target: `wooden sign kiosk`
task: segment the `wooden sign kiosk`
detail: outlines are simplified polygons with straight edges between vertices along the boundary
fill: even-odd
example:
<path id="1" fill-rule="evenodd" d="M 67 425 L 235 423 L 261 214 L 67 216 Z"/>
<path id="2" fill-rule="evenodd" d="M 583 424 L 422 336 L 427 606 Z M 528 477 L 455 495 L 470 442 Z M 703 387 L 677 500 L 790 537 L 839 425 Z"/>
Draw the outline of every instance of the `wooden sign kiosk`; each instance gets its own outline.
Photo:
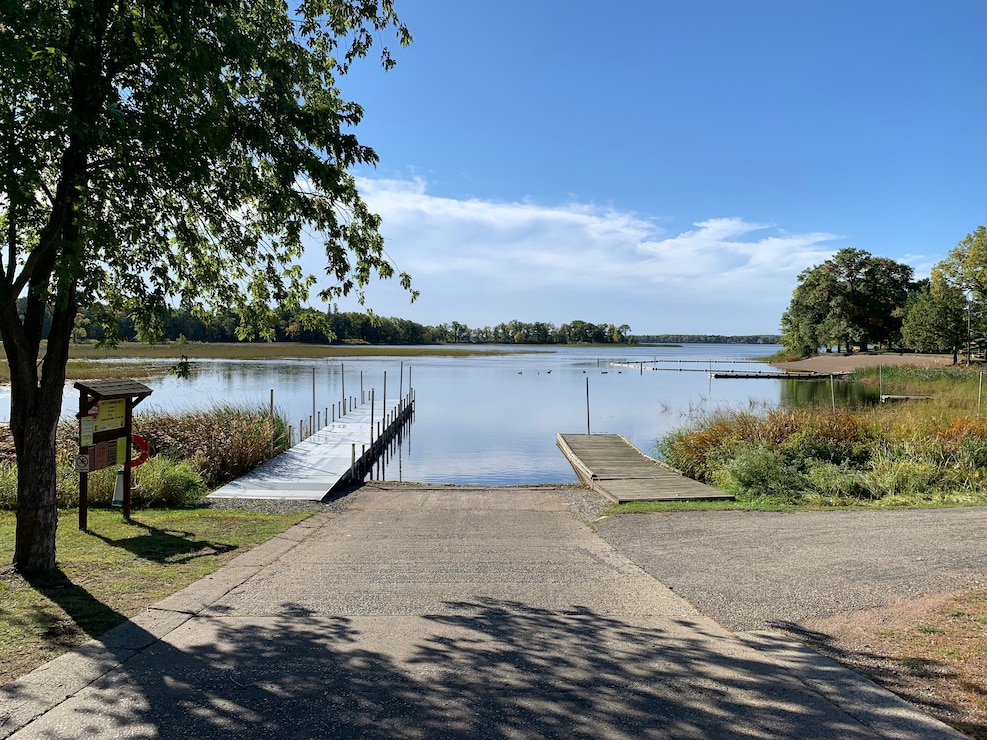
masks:
<path id="1" fill-rule="evenodd" d="M 74 387 L 80 391 L 79 419 L 79 441 L 80 449 L 76 459 L 76 471 L 80 473 L 79 530 L 87 530 L 88 500 L 88 474 L 97 470 L 117 465 L 123 465 L 123 515 L 125 519 L 130 519 L 132 435 L 133 408 L 152 393 L 152 389 L 131 379 L 110 379 L 75 383 Z"/>

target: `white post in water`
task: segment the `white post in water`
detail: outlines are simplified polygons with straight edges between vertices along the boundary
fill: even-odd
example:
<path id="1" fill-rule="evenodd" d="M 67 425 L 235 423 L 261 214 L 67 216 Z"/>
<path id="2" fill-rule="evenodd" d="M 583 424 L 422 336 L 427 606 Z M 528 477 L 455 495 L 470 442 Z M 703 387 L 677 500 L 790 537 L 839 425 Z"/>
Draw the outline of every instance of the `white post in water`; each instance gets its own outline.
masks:
<path id="1" fill-rule="evenodd" d="M 830 374 L 831 385 L 831 389 L 832 409 L 835 413 L 835 382 L 834 375 Z"/>
<path id="2" fill-rule="evenodd" d="M 310 419 L 310 429 L 315 419 L 317 414 L 316 407 L 316 369 L 314 366 L 312 369 L 312 413 Z"/>
<path id="3" fill-rule="evenodd" d="M 591 434 L 590 429 L 590 407 L 589 384 L 589 379 L 587 376 L 586 381 L 586 400 L 587 422 L 587 435 Z"/>
<path id="4" fill-rule="evenodd" d="M 345 393 L 345 374 L 344 365 L 345 364 L 341 363 L 341 398 L 345 407 L 346 394 Z"/>

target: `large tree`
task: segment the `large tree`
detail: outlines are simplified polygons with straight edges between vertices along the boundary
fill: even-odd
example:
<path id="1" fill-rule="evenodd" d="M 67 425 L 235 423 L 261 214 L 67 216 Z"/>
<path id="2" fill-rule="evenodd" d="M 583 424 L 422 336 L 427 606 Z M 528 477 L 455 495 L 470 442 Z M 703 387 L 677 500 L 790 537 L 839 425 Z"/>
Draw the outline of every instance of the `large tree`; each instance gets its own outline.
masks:
<path id="1" fill-rule="evenodd" d="M 980 301 L 987 301 L 987 229 L 982 224 L 957 244 L 942 261 L 933 268 L 933 278 L 942 280 L 961 290 L 970 292 L 974 298 Z"/>
<path id="2" fill-rule="evenodd" d="M 925 281 L 909 296 L 904 313 L 902 331 L 904 345 L 919 352 L 952 352 L 953 364 L 957 363 L 959 349 L 969 340 L 969 317 L 966 297 L 961 290 L 940 279 Z"/>
<path id="3" fill-rule="evenodd" d="M 319 294 L 326 299 L 361 289 L 375 275 L 392 276 L 374 215 L 358 194 L 350 168 L 377 161 L 374 152 L 357 141 L 353 129 L 362 118 L 362 107 L 341 97 L 339 79 L 386 31 L 403 44 L 411 40 L 388 0 L 302 0 L 291 8 L 282 0 L 151 0 L 2 0 L 0 7 L 0 228 L 5 246 L 0 287 L 0 329 L 11 372 L 10 422 L 18 464 L 17 523 L 14 562 L 24 572 L 55 568 L 55 429 L 61 408 L 68 346 L 79 309 L 102 305 L 110 315 L 131 311 L 141 336 L 154 337 L 161 329 L 169 306 L 179 305 L 195 313 L 232 309 L 239 315 L 241 336 L 272 336 L 279 307 L 300 308 L 318 283 L 296 263 L 307 241 L 324 246 L 329 284 Z M 47 342 L 42 341 L 46 310 L 52 318 Z M 385 69 L 394 64 L 385 47 L 380 54 Z"/>
<path id="4" fill-rule="evenodd" d="M 861 249 L 846 248 L 839 250 L 830 260 L 801 272 L 789 307 L 782 318 L 782 340 L 786 347 L 801 354 L 809 354 L 821 346 L 836 343 L 850 347 L 856 343 L 865 352 L 870 343 L 890 343 L 898 337 L 901 326 L 901 312 L 908 294 L 913 272 L 910 266 L 886 258 L 876 257 Z"/>

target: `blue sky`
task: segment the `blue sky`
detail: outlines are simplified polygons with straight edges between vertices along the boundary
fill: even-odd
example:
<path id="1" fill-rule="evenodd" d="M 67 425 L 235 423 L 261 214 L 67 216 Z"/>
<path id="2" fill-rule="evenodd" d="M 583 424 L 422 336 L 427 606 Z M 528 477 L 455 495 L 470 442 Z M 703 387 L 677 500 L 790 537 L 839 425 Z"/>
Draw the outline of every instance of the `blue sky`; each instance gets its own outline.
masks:
<path id="1" fill-rule="evenodd" d="M 966 234 L 987 221 L 987 60 L 983 43 L 987 6 L 984 0 L 630 0 L 604 3 L 569 0 L 397 2 L 396 8 L 416 39 L 411 47 L 395 49 L 398 66 L 387 74 L 368 62 L 339 82 L 344 95 L 367 110 L 356 134 L 379 153 L 379 166 L 357 172 L 366 200 L 382 217 L 388 253 L 398 269 L 409 272 L 422 296 L 412 306 L 395 281 L 372 286 L 366 294 L 374 312 L 430 324 L 458 321 L 477 328 L 508 321 L 627 323 L 633 333 L 775 333 L 801 269 L 820 263 L 841 247 L 854 247 L 909 263 L 921 277 Z"/>

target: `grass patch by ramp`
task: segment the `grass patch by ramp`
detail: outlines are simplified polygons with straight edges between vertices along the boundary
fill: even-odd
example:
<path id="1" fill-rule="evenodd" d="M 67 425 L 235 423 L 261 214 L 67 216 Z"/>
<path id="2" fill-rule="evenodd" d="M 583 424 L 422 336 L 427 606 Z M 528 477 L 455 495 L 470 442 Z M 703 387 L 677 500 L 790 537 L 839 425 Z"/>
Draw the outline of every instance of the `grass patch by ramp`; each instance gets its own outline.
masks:
<path id="1" fill-rule="evenodd" d="M 60 511 L 57 539 L 58 571 L 27 579 L 9 567 L 0 568 L 0 686 L 136 615 L 149 606 L 214 571 L 241 552 L 276 536 L 312 513 L 271 514 L 214 509 L 139 510 L 127 524 L 118 511 L 93 509 L 89 510 L 89 532 L 79 532 L 77 510 Z M 13 512 L 0 512 L 0 562 L 9 564 L 13 556 L 15 517 Z"/>

